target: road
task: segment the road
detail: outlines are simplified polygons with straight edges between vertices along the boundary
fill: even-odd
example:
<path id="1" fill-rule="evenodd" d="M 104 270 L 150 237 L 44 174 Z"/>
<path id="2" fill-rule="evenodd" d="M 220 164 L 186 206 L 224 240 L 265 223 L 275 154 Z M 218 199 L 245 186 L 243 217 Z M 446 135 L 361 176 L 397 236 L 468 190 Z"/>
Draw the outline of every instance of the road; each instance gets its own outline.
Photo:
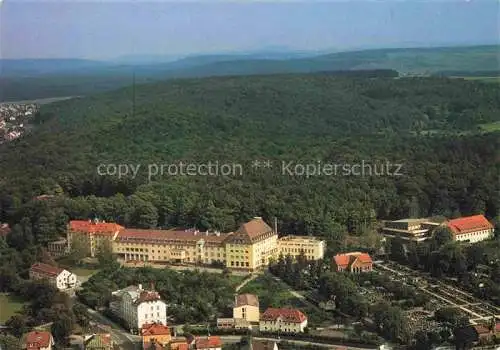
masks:
<path id="1" fill-rule="evenodd" d="M 129 350 L 138 350 L 142 349 L 141 337 L 137 335 L 133 335 L 129 333 L 124 329 L 98 312 L 92 309 L 87 308 L 87 312 L 90 318 L 95 322 L 101 325 L 105 326 L 106 331 L 110 333 L 115 343 L 119 344 L 122 349 Z"/>

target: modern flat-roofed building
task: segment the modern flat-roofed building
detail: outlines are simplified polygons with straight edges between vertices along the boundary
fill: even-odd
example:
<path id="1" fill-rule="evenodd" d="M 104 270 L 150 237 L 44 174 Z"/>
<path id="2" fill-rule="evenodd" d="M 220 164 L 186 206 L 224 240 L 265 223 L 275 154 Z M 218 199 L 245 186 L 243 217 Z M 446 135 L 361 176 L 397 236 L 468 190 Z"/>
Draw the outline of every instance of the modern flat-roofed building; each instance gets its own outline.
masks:
<path id="1" fill-rule="evenodd" d="M 456 241 L 460 241 L 473 243 L 481 241 L 492 238 L 494 235 L 494 228 L 492 224 L 482 215 L 473 215 L 475 216 L 464 217 L 450 220 L 447 222 L 447 226 L 451 231 L 453 235 L 453 239 Z"/>
<path id="2" fill-rule="evenodd" d="M 316 237 L 310 236 L 298 236 L 288 235 L 290 236 L 285 236 L 278 239 L 278 246 L 279 254 L 285 256 L 289 255 L 295 258 L 303 252 L 303 253 L 307 260 L 322 260 L 324 257 L 326 249 L 326 242 L 323 240 Z"/>
<path id="3" fill-rule="evenodd" d="M 406 241 L 421 242 L 430 239 L 432 236 L 434 229 L 442 225 L 444 220 L 423 218 L 419 218 L 417 219 L 404 219 L 386 222 L 383 231 L 384 236 L 390 238 L 399 237 Z"/>

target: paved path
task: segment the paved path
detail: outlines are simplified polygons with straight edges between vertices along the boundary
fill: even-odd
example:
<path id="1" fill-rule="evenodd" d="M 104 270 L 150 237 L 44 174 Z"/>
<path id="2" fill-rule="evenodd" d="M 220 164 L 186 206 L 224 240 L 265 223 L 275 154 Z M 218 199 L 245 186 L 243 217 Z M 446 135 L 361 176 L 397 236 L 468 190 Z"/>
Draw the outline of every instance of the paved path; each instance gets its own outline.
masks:
<path id="1" fill-rule="evenodd" d="M 238 291 L 243 288 L 245 285 L 259 276 L 258 274 L 253 274 L 248 278 L 247 278 L 241 283 L 236 288 L 236 292 L 240 292 Z"/>

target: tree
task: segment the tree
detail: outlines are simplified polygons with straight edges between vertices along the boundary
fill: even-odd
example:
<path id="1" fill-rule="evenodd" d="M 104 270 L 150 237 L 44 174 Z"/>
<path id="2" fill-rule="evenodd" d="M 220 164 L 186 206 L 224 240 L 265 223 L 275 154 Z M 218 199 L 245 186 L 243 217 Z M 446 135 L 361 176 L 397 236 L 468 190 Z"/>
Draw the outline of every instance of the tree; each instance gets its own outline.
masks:
<path id="1" fill-rule="evenodd" d="M 2 334 L 4 335 L 0 335 L 0 348 L 3 350 L 17 350 L 21 348 L 20 341 L 19 339 L 11 335 L 7 334 Z"/>
<path id="2" fill-rule="evenodd" d="M 453 240 L 453 234 L 450 229 L 446 226 L 439 226 L 439 227 L 435 229 L 433 235 L 433 239 L 436 243 L 438 247 L 440 247 Z"/>
<path id="3" fill-rule="evenodd" d="M 5 324 L 8 328 L 9 326 L 10 331 L 15 337 L 19 338 L 25 333 L 28 331 L 27 320 L 26 316 L 20 315 L 15 315 L 8 319 Z"/>
<path id="4" fill-rule="evenodd" d="M 64 314 L 59 314 L 57 319 L 53 323 L 51 327 L 51 331 L 55 340 L 60 343 L 66 343 L 66 339 L 71 333 L 73 329 L 73 321 L 69 315 L 62 313 Z"/>
<path id="5" fill-rule="evenodd" d="M 390 256 L 392 260 L 397 261 L 401 263 L 405 263 L 407 261 L 403 238 L 398 236 L 394 238 L 393 238 L 391 243 L 391 247 Z"/>
<path id="6" fill-rule="evenodd" d="M 103 268 L 113 266 L 117 263 L 114 255 L 112 251 L 111 241 L 105 240 L 99 245 L 96 256 L 98 260 L 99 264 L 99 266 Z"/>

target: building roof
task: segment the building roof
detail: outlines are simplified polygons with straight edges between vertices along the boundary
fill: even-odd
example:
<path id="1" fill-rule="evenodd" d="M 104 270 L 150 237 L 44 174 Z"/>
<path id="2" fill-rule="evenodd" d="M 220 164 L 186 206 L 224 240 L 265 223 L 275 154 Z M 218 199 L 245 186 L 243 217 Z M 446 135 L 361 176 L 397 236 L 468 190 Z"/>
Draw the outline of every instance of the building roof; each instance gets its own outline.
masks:
<path id="1" fill-rule="evenodd" d="M 160 344 L 156 342 L 148 342 L 144 344 L 144 350 L 165 350 L 166 348 Z"/>
<path id="2" fill-rule="evenodd" d="M 267 340 L 256 340 L 252 339 L 252 346 L 251 350 L 274 350 L 277 345 L 275 341 Z"/>
<path id="3" fill-rule="evenodd" d="M 252 306 L 259 307 L 259 301 L 257 296 L 253 294 L 241 294 L 236 296 L 235 301 L 235 307 L 239 307 L 241 306 L 248 305 Z"/>
<path id="4" fill-rule="evenodd" d="M 266 236 L 274 233 L 272 228 L 260 217 L 256 217 L 251 220 L 241 225 L 231 238 L 231 242 L 238 243 L 248 244 L 257 241 L 262 238 Z"/>
<path id="5" fill-rule="evenodd" d="M 144 324 L 141 329 L 141 335 L 143 336 L 164 335 L 170 335 L 170 330 L 168 326 L 156 323 L 151 323 L 153 324 Z"/>
<path id="6" fill-rule="evenodd" d="M 72 220 L 69 224 L 69 228 L 73 231 L 89 233 L 106 234 L 113 234 L 117 232 L 125 229 L 124 227 L 115 223 L 107 223 L 102 221 L 82 220 Z"/>
<path id="7" fill-rule="evenodd" d="M 335 264 L 340 267 L 346 267 L 350 265 L 355 261 L 357 260 L 363 263 L 370 264 L 372 263 L 372 260 L 369 254 L 360 252 L 349 252 L 351 253 L 338 254 L 333 257 Z"/>
<path id="8" fill-rule="evenodd" d="M 88 349 L 100 349 L 107 348 L 112 349 L 113 344 L 111 336 L 111 334 L 107 333 L 99 333 L 97 334 L 93 334 L 92 337 L 85 341 L 85 348 Z"/>
<path id="9" fill-rule="evenodd" d="M 150 290 L 143 290 L 142 285 L 136 286 L 138 285 L 132 285 L 123 289 L 113 292 L 112 294 L 118 297 L 123 297 L 126 293 L 131 298 L 133 303 L 137 305 L 141 304 L 143 302 L 154 301 L 161 300 L 161 296 L 158 292 Z"/>
<path id="10" fill-rule="evenodd" d="M 216 347 L 222 347 L 222 341 L 220 337 L 218 336 L 211 336 L 207 337 L 202 337 L 196 338 L 195 345 L 196 345 L 196 349 L 208 349 Z"/>
<path id="11" fill-rule="evenodd" d="M 493 225 L 482 215 L 475 215 L 473 216 L 465 217 L 449 220 L 447 225 L 454 234 L 458 235 L 480 230 L 492 229 Z"/>
<path id="12" fill-rule="evenodd" d="M 192 229 L 182 229 L 160 230 L 132 229 L 124 229 L 117 235 L 116 240 L 119 241 L 138 241 L 142 242 L 146 241 L 150 242 L 173 241 L 180 241 L 184 242 L 188 241 L 197 242 L 203 239 L 206 243 L 222 243 L 227 238 L 229 234 L 210 233 L 202 232 Z"/>
<path id="13" fill-rule="evenodd" d="M 279 318 L 282 318 L 284 322 L 297 323 L 301 323 L 308 319 L 301 311 L 296 309 L 282 308 L 269 308 L 261 315 L 260 319 L 264 321 L 275 321 Z"/>
<path id="14" fill-rule="evenodd" d="M 59 275 L 64 269 L 50 265 L 43 263 L 39 263 L 37 262 L 31 266 L 30 270 L 37 273 L 42 274 L 49 276 L 55 277 Z"/>
<path id="15" fill-rule="evenodd" d="M 49 345 L 51 345 L 52 334 L 50 332 L 44 331 L 32 331 L 27 334 L 25 340 L 26 344 L 32 344 L 31 348 L 36 347 L 36 346 L 41 348 L 44 347 L 49 347 Z"/>

